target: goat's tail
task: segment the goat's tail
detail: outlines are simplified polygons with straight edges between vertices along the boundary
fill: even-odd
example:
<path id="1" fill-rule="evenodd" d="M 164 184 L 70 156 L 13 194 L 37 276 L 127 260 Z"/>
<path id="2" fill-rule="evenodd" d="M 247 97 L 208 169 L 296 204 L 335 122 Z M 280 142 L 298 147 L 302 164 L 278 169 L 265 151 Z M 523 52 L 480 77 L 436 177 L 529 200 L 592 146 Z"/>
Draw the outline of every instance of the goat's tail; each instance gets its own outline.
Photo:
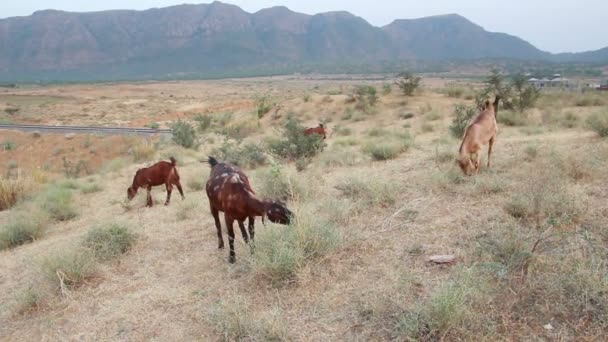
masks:
<path id="1" fill-rule="evenodd" d="M 213 167 L 217 165 L 218 165 L 218 163 L 217 159 L 211 156 L 208 157 L 208 162 L 211 167 Z"/>
<path id="2" fill-rule="evenodd" d="M 172 156 L 169 158 L 172 166 L 174 167 L 176 166 L 176 162 L 177 162 L 175 158 Z"/>

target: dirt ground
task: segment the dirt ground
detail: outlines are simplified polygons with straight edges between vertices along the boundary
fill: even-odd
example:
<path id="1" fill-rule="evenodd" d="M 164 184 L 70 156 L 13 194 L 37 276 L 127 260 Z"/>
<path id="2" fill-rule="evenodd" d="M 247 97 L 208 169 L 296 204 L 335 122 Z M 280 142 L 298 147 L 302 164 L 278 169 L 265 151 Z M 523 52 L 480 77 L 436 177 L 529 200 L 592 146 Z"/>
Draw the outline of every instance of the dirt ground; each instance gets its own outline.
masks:
<path id="1" fill-rule="evenodd" d="M 404 97 L 395 86 L 390 94 L 382 94 L 382 82 L 265 78 L 261 79 L 35 87 L 0 92 L 2 119 L 23 123 L 98 125 L 140 127 L 157 121 L 164 128 L 177 119 L 191 120 L 196 114 L 221 115 L 230 111 L 235 122 L 257 122 L 257 127 L 245 141 L 261 141 L 264 136 L 276 135 L 283 119 L 291 112 L 309 126 L 324 120 L 329 130 L 328 146 L 305 171 L 297 172 L 294 165 L 284 165 L 285 172 L 309 190 L 298 199 L 287 204 L 295 211 L 314 216 L 334 218 L 345 212 L 335 223 L 343 242 L 328 255 L 302 266 L 293 282 L 275 287 L 254 271 L 253 257 L 237 233 L 237 265 L 227 263 L 227 250 L 218 250 L 216 234 L 205 194 L 186 185 L 186 201 L 174 195 L 170 205 L 145 208 L 141 192 L 129 207 L 123 203 L 134 171 L 152 161 L 129 162 L 122 166 L 104 170 L 104 166 L 117 158 L 130 158 L 130 149 L 142 138 L 122 137 L 42 135 L 1 131 L 0 141 L 14 141 L 15 149 L 0 152 L 0 170 L 13 160 L 24 175 L 39 169 L 61 178 L 64 157 L 71 161 L 85 160 L 92 174 L 78 180 L 78 184 L 98 183 L 103 190 L 89 195 L 76 191 L 74 201 L 78 214 L 74 220 L 50 224 L 41 239 L 0 253 L 0 341 L 98 341 L 171 341 L 262 340 L 327 341 L 408 340 L 394 331 L 404 310 L 427 297 L 476 260 L 476 240 L 506 222 L 515 222 L 504 208 L 510 196 L 524 190 L 526 181 L 542 172 L 526 150 L 535 149 L 539 160 L 558 152 L 571 157 L 608 156 L 608 144 L 582 125 L 587 116 L 606 107 L 541 106 L 528 112 L 530 122 L 520 127 L 500 126 L 494 153 L 494 166 L 475 179 L 449 178 L 456 174 L 453 161 L 460 142 L 448 134 L 454 104 L 471 104 L 465 97 L 451 98 L 441 91 L 448 83 L 456 83 L 467 91 L 477 86 L 468 81 L 424 80 L 425 91 L 413 97 Z M 92 226 L 114 221 L 131 228 L 138 236 L 134 247 L 116 261 L 97 265 L 93 276 L 65 295 L 49 289 L 38 307 L 23 313 L 15 309 L 25 288 L 46 286 L 40 275 L 40 264 L 45 257 L 74 247 Z M 199 162 L 222 142 L 216 134 L 205 133 L 197 150 L 185 150 L 166 143 L 153 155 L 157 160 L 170 154 L 179 156 L 182 183 L 207 179 L 209 168 Z M 549 331 L 536 323 L 509 322 L 497 328 L 495 335 L 463 335 L 469 338 L 516 340 L 568 340 L 573 337 L 563 325 Z M 373 129 L 413 135 L 414 145 L 391 161 L 373 161 L 360 147 L 375 139 Z M 396 190 L 389 204 L 362 205 L 358 198 L 347 198 L 335 186 L 353 177 L 381 183 Z M 582 199 L 587 211 L 608 214 L 605 185 L 608 175 L 593 168 L 590 176 L 567 184 Z M 372 114 L 365 115 L 345 109 L 354 84 L 374 84 L 380 97 Z M 257 121 L 254 113 L 256 97 L 268 94 L 282 108 Z M 579 118 L 571 129 L 544 122 L 548 112 L 561 115 L 570 110 Z M 455 254 L 456 265 L 438 266 L 428 262 L 429 255 Z M 262 186 L 265 168 L 247 171 L 256 190 Z M 328 164 L 346 152 L 355 156 L 352 163 Z M 152 194 L 160 205 L 165 192 L 158 187 Z M 7 224 L 11 212 L 0 212 L 0 224 Z M 257 224 L 258 231 L 287 228 Z M 5 114 L 2 108 L 20 108 L 15 114 Z M 588 341 L 600 337 L 589 331 Z M 435 340 L 453 340 L 448 336 Z"/>

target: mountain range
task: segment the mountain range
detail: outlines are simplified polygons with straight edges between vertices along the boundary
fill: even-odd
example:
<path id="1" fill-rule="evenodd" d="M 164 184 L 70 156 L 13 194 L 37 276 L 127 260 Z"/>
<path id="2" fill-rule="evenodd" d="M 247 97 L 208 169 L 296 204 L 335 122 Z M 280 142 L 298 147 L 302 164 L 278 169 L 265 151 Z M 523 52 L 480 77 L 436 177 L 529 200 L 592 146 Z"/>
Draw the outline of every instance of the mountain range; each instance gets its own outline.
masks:
<path id="1" fill-rule="evenodd" d="M 397 20 L 384 27 L 375 27 L 363 19 L 346 12 L 332 12 L 309 15 L 294 12 L 285 7 L 273 7 L 250 14 L 237 6 L 214 1 L 210 4 L 184 5 L 141 11 L 119 10 L 85 13 L 76 13 L 53 10 L 38 11 L 28 17 L 14 17 L 0 20 L 0 80 L 33 80 L 37 79 L 76 80 L 136 79 L 187 76 L 193 74 L 199 77 L 256 73 L 279 73 L 283 71 L 303 71 L 307 66 L 384 65 L 410 61 L 446 61 L 450 60 L 505 59 L 552 62 L 608 63 L 608 47 L 600 50 L 581 53 L 553 54 L 540 50 L 522 39 L 508 34 L 489 32 L 460 15 L 452 14 L 415 19 Z"/>

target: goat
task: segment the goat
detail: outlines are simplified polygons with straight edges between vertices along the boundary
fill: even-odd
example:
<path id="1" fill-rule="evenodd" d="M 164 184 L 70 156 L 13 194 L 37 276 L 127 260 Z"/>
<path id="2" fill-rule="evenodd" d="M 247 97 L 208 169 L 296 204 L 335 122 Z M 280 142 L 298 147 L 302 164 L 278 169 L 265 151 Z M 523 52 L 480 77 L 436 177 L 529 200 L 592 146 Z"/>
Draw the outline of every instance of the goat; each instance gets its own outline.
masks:
<path id="1" fill-rule="evenodd" d="M 479 169 L 481 156 L 480 151 L 483 145 L 489 144 L 488 153 L 488 158 L 487 167 L 490 168 L 491 164 L 491 156 L 494 143 L 495 143 L 497 131 L 497 124 L 496 119 L 500 97 L 497 95 L 493 104 L 488 99 L 481 111 L 471 122 L 466 128 L 459 150 L 459 155 L 457 159 L 457 163 L 465 175 L 469 175 L 469 172 L 479 174 Z"/>
<path id="2" fill-rule="evenodd" d="M 170 201 L 173 185 L 175 185 L 180 193 L 183 200 L 185 197 L 180 182 L 180 178 L 176 166 L 176 161 L 174 157 L 170 157 L 170 162 L 165 161 L 161 161 L 149 167 L 140 169 L 135 174 L 132 185 L 127 189 L 127 196 L 129 201 L 133 199 L 137 193 L 139 188 L 146 188 L 147 192 L 147 202 L 146 206 L 151 207 L 153 206 L 153 202 L 151 194 L 151 190 L 153 186 L 166 185 L 167 195 L 165 205 L 168 205 Z"/>
<path id="3" fill-rule="evenodd" d="M 217 231 L 219 249 L 224 248 L 224 244 L 219 217 L 219 211 L 223 212 L 229 239 L 229 262 L 233 264 L 236 260 L 234 248 L 234 242 L 235 236 L 233 226 L 235 219 L 238 224 L 245 242 L 249 242 L 244 225 L 245 219 L 249 219 L 249 233 L 252 242 L 254 238 L 254 216 L 268 217 L 271 222 L 287 225 L 291 223 L 292 212 L 280 201 L 258 198 L 250 185 L 248 177 L 237 167 L 227 163 L 220 163 L 215 158 L 210 156 L 207 161 L 211 168 L 211 172 L 206 185 L 206 191 L 209 201 L 211 214 L 214 218 Z"/>
<path id="4" fill-rule="evenodd" d="M 316 127 L 304 129 L 304 135 L 308 136 L 314 134 L 318 134 L 324 137 L 322 138 L 325 139 L 326 139 L 326 132 L 323 124 L 320 124 Z"/>

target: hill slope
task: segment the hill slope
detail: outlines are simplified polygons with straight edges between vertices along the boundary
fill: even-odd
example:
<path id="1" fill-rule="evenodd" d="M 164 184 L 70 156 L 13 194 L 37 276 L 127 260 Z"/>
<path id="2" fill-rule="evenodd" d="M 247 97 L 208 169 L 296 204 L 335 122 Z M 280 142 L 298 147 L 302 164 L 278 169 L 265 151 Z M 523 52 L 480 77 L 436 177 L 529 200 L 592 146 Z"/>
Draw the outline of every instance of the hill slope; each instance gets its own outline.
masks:
<path id="1" fill-rule="evenodd" d="M 364 63 L 396 62 L 402 60 L 441 60 L 495 58 L 511 58 L 529 60 L 601 62 L 608 61 L 607 51 L 554 55 L 541 51 L 522 39 L 502 33 L 492 33 L 458 15 L 437 16 L 411 20 L 398 20 L 382 28 L 374 27 L 363 19 L 346 12 L 323 13 L 312 16 L 293 12 L 284 7 L 274 7 L 251 14 L 234 5 L 215 2 L 210 4 L 184 5 L 141 11 L 122 10 L 85 13 L 73 13 L 51 10 L 39 11 L 28 17 L 17 17 L 0 20 L 0 80 L 48 78 L 53 79 L 105 79 L 162 77 L 170 74 L 197 73 L 202 76 L 244 70 L 266 73 L 300 69 L 303 65 L 336 64 L 356 65 Z"/>

